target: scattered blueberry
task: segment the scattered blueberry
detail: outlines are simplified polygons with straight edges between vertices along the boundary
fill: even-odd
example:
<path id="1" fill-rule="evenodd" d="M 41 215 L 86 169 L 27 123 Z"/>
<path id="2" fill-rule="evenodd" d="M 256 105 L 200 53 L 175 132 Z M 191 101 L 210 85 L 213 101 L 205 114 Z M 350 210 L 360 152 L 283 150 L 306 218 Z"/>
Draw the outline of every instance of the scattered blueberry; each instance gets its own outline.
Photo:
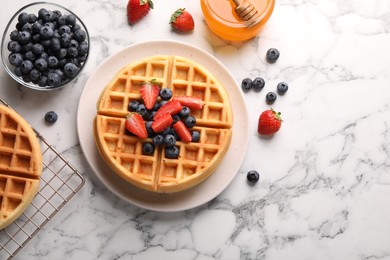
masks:
<path id="1" fill-rule="evenodd" d="M 193 116 L 189 116 L 185 118 L 184 121 L 185 126 L 188 126 L 186 127 L 191 128 L 195 126 L 196 122 L 196 118 Z"/>
<path id="2" fill-rule="evenodd" d="M 283 95 L 287 92 L 288 88 L 288 84 L 285 82 L 281 82 L 277 84 L 277 90 L 278 94 Z"/>
<path id="3" fill-rule="evenodd" d="M 44 118 L 47 123 L 51 124 L 55 123 L 58 119 L 58 117 L 57 113 L 53 111 L 50 111 L 46 113 Z"/>
<path id="4" fill-rule="evenodd" d="M 146 129 L 148 134 L 148 137 L 151 137 L 149 138 L 153 137 L 154 133 L 155 134 L 151 126 L 151 123 L 152 125 L 153 121 L 147 121 L 145 124 Z"/>
<path id="5" fill-rule="evenodd" d="M 258 182 L 259 178 L 260 177 L 258 172 L 254 170 L 252 170 L 247 173 L 247 178 L 248 182 L 253 183 L 254 183 Z"/>
<path id="6" fill-rule="evenodd" d="M 128 107 L 128 111 L 135 112 L 137 111 L 138 107 L 140 104 L 140 102 L 136 100 L 131 100 L 133 101 L 129 102 Z"/>
<path id="7" fill-rule="evenodd" d="M 181 120 L 180 116 L 178 115 L 180 114 L 177 114 L 172 116 L 173 120 L 173 124 Z"/>
<path id="8" fill-rule="evenodd" d="M 171 147 L 175 145 L 176 141 L 176 140 L 175 136 L 171 134 L 167 134 L 167 136 L 166 134 L 163 141 L 166 147 Z"/>
<path id="9" fill-rule="evenodd" d="M 158 146 L 159 145 L 163 144 L 164 140 L 164 139 L 163 135 L 157 134 L 159 135 L 155 135 L 152 140 L 153 140 L 153 143 Z"/>
<path id="10" fill-rule="evenodd" d="M 252 88 L 256 91 L 260 91 L 264 88 L 265 84 L 265 83 L 264 79 L 260 77 L 256 77 L 252 82 Z"/>
<path id="11" fill-rule="evenodd" d="M 269 63 L 273 63 L 276 62 L 276 61 L 279 57 L 280 56 L 280 52 L 275 48 L 271 48 L 267 51 L 266 55 L 266 59 Z"/>
<path id="12" fill-rule="evenodd" d="M 149 142 L 145 142 L 144 144 L 143 142 L 143 146 L 142 148 L 143 154 L 150 155 L 154 153 L 155 148 L 154 144 Z"/>
<path id="13" fill-rule="evenodd" d="M 241 86 L 242 90 L 246 92 L 250 90 L 252 87 L 252 80 L 250 78 L 246 78 L 242 80 Z"/>
<path id="14" fill-rule="evenodd" d="M 168 100 L 172 98 L 172 90 L 167 88 L 163 88 L 161 89 L 159 94 L 162 100 Z"/>
<path id="15" fill-rule="evenodd" d="M 176 146 L 172 146 L 170 147 L 166 147 L 165 150 L 165 156 L 168 158 L 173 159 L 177 159 L 179 155 L 179 150 Z"/>
<path id="16" fill-rule="evenodd" d="M 275 92 L 268 92 L 266 95 L 266 100 L 268 104 L 271 104 L 275 102 L 277 98 L 277 96 Z"/>
<path id="17" fill-rule="evenodd" d="M 200 132 L 195 130 L 193 131 L 191 131 L 192 139 L 191 141 L 194 142 L 199 142 L 200 140 Z"/>

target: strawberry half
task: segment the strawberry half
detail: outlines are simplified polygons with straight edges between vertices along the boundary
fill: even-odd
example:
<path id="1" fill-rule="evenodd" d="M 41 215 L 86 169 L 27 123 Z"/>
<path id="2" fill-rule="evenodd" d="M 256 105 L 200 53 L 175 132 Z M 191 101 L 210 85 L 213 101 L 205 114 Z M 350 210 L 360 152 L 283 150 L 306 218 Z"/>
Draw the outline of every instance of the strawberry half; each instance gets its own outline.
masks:
<path id="1" fill-rule="evenodd" d="M 202 109 L 203 105 L 203 101 L 199 98 L 187 96 L 177 96 L 179 97 L 174 97 L 173 101 L 174 100 L 175 100 L 179 101 L 182 106 L 186 106 L 194 110 L 198 110 Z"/>
<path id="2" fill-rule="evenodd" d="M 127 17 L 129 24 L 133 24 L 140 20 L 142 18 L 147 15 L 150 9 L 153 9 L 153 4 L 152 0 L 129 0 L 128 4 L 127 5 Z"/>
<path id="3" fill-rule="evenodd" d="M 172 101 L 169 101 L 158 109 L 154 117 L 156 119 L 161 116 L 168 113 L 168 114 L 173 115 L 177 114 L 178 113 L 182 110 L 182 106 L 179 101 L 175 100 L 170 100 Z"/>
<path id="4" fill-rule="evenodd" d="M 192 136 L 190 132 L 187 128 L 182 121 L 177 121 L 173 126 L 176 132 L 179 136 L 181 140 L 182 141 L 187 143 L 192 141 Z"/>
<path id="5" fill-rule="evenodd" d="M 258 133 L 262 135 L 271 135 L 275 133 L 280 129 L 282 121 L 280 112 L 277 112 L 271 109 L 263 111 L 259 117 L 258 124 Z"/>
<path id="6" fill-rule="evenodd" d="M 194 21 L 192 15 L 186 11 L 185 10 L 184 8 L 178 8 L 171 16 L 170 21 L 170 25 L 175 29 L 181 32 L 188 32 L 193 30 L 194 28 Z"/>
<path id="7" fill-rule="evenodd" d="M 148 137 L 148 134 L 145 125 L 145 123 L 141 115 L 137 113 L 130 113 L 126 118 L 125 126 L 127 130 L 134 134 L 140 138 L 144 139 Z"/>
<path id="8" fill-rule="evenodd" d="M 171 115 L 168 113 L 164 113 L 166 114 L 162 115 L 155 120 L 151 125 L 151 129 L 152 128 L 154 132 L 159 133 L 157 132 L 161 132 L 168 128 L 173 123 L 173 119 Z"/>
<path id="9" fill-rule="evenodd" d="M 153 79 L 149 82 L 144 82 L 141 87 L 140 90 L 142 98 L 144 102 L 146 108 L 150 110 L 153 108 L 156 102 L 160 90 L 159 85 L 155 79 Z"/>

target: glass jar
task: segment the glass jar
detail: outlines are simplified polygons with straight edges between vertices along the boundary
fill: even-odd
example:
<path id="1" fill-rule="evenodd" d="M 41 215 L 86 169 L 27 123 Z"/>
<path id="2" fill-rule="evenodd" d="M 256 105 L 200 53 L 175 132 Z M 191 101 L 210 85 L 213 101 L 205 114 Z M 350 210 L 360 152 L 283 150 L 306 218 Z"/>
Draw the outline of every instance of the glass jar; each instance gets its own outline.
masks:
<path id="1" fill-rule="evenodd" d="M 254 37 L 259 33 L 269 19 L 273 11 L 275 3 L 275 0 L 246 0 L 253 4 L 260 15 L 260 22 L 248 28 L 243 21 L 239 19 L 235 12 L 235 3 L 231 0 L 201 0 L 201 7 L 207 24 L 211 31 L 212 31 L 217 35 L 226 40 L 235 41 L 244 41 Z"/>

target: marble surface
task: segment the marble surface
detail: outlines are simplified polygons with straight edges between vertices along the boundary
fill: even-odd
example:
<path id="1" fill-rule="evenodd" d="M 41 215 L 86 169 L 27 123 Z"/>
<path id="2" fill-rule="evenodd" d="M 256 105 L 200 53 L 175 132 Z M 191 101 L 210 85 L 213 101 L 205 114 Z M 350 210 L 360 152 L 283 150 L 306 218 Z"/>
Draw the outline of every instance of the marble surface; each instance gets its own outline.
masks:
<path id="1" fill-rule="evenodd" d="M 86 178 L 85 186 L 22 250 L 14 259 L 180 259 L 184 260 L 233 259 L 390 259 L 390 47 L 390 2 L 386 0 L 347 0 L 277 1 L 274 13 L 260 36 L 246 42 L 234 43 L 223 41 L 208 30 L 202 14 L 199 1 L 189 0 L 171 1 L 155 0 L 155 9 L 141 22 L 133 26 L 127 25 L 125 13 L 126 1 L 94 0 L 62 0 L 57 2 L 71 9 L 81 17 L 88 27 L 91 37 L 91 54 L 86 67 L 76 82 L 58 91 L 38 92 L 19 87 L 0 66 L 0 94 L 54 145 Z M 236 177 L 228 188 L 219 196 L 205 205 L 184 212 L 160 213 L 137 208 L 115 197 L 94 175 L 83 156 L 76 132 L 76 117 L 78 102 L 86 81 L 96 66 L 106 58 L 132 43 L 158 39 L 172 39 L 192 44 L 212 54 L 225 64 L 239 83 L 243 78 L 261 76 L 266 80 L 266 87 L 260 93 L 252 92 L 244 94 L 250 112 L 251 134 L 247 155 Z M 279 81 L 288 81 L 290 89 L 284 96 L 280 96 L 272 107 L 282 112 L 284 121 L 281 131 L 271 138 L 260 138 L 256 132 L 258 114 L 269 107 L 265 102 L 265 93 L 275 90 Z M 168 25 L 169 15 L 178 7 L 186 7 L 194 16 L 196 27 L 193 33 L 183 35 L 172 32 Z M 0 13 L 0 32 L 14 12 L 29 1 L 4 0 Z M 266 50 L 271 47 L 279 48 L 281 58 L 273 65 L 267 64 L 264 58 Z M 43 117 L 48 110 L 55 110 L 59 116 L 58 122 L 51 126 L 44 124 Z M 262 178 L 252 187 L 245 181 L 248 170 L 258 170 Z"/>

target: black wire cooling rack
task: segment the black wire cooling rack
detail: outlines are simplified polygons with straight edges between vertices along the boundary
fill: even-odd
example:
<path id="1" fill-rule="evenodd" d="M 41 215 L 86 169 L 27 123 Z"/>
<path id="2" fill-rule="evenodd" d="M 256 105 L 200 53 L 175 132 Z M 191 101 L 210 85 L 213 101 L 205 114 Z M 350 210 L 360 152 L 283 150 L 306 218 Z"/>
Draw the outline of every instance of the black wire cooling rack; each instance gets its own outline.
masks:
<path id="1" fill-rule="evenodd" d="M 0 259 L 11 259 L 39 232 L 83 186 L 85 182 L 84 177 L 79 173 L 77 169 L 70 164 L 40 133 L 33 128 L 40 141 L 42 153 L 43 167 L 40 184 L 40 189 L 30 205 L 18 219 L 6 228 L 0 231 Z M 0 97 L 1 103 L 12 109 L 8 103 Z"/>

